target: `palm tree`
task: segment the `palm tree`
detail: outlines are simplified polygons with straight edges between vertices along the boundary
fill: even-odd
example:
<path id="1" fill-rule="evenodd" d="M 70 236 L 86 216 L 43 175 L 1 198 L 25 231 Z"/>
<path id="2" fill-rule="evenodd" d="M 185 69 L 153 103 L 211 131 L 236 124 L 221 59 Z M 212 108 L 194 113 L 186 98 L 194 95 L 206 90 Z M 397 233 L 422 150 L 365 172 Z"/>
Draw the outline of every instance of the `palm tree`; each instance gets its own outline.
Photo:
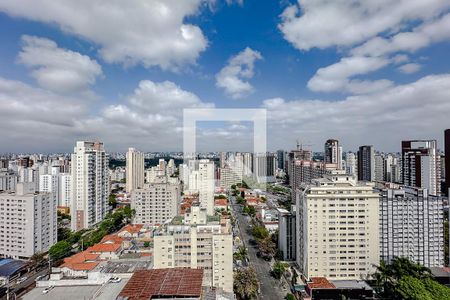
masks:
<path id="1" fill-rule="evenodd" d="M 287 269 L 288 265 L 285 263 L 278 261 L 273 265 L 272 271 L 272 275 L 277 279 L 281 279 L 282 275 L 284 274 Z"/>
<path id="2" fill-rule="evenodd" d="M 237 270 L 234 275 L 234 291 L 238 298 L 242 300 L 247 300 L 256 299 L 258 293 L 259 287 L 259 283 L 255 271 L 251 268 L 243 268 Z"/>

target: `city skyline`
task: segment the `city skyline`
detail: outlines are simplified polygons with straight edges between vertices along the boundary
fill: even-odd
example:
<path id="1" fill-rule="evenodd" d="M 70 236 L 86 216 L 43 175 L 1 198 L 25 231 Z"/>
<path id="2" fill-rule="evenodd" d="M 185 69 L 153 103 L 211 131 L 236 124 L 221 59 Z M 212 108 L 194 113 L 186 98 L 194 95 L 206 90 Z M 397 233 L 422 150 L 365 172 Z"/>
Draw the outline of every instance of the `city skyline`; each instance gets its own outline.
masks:
<path id="1" fill-rule="evenodd" d="M 102 3 L 106 9 L 100 11 L 98 3 L 84 3 L 40 1 L 39 5 L 30 5 L 30 1 L 0 1 L 0 27 L 2 46 L 0 50 L 0 125 L 4 128 L 0 152 L 69 153 L 75 140 L 101 140 L 109 152 L 125 152 L 129 146 L 145 151 L 182 151 L 182 114 L 184 108 L 266 108 L 268 117 L 267 146 L 269 150 L 295 149 L 295 140 L 299 139 L 316 151 L 322 149 L 324 141 L 330 138 L 338 139 L 344 150 L 355 150 L 362 145 L 373 145 L 376 150 L 399 153 L 402 140 L 437 139 L 439 149 L 443 150 L 443 132 L 448 126 L 450 76 L 448 72 L 450 61 L 442 59 L 449 48 L 450 4 L 445 1 L 399 1 L 391 4 L 387 1 L 337 4 L 318 1 L 204 1 L 198 0 L 184 1 L 182 5 L 171 1 L 127 2 L 126 7 L 119 2 Z M 197 141 L 200 151 L 236 150 L 249 151 L 252 146 L 252 125 L 247 122 L 210 122 L 199 126 Z M 128 22 L 131 14 L 135 22 Z"/>

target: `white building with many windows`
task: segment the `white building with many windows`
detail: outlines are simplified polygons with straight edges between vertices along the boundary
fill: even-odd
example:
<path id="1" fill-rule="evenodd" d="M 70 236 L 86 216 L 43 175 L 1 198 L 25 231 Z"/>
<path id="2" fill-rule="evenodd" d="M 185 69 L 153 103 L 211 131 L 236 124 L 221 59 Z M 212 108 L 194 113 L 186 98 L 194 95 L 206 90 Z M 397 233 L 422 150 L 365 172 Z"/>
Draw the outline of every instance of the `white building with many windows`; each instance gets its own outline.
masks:
<path id="1" fill-rule="evenodd" d="M 344 171 L 334 171 L 320 179 L 314 179 L 311 184 L 301 186 L 296 192 L 297 215 L 296 219 L 297 227 L 297 255 L 296 260 L 300 270 L 306 278 L 317 277 L 324 277 L 334 280 L 355 280 L 368 277 L 374 270 L 374 264 L 379 264 L 379 194 L 375 192 L 372 183 L 358 183 L 353 176 L 346 175 Z"/>
<path id="2" fill-rule="evenodd" d="M 85 228 L 89 228 L 94 225 L 103 220 L 107 212 L 109 192 L 109 183 L 108 158 L 102 142 L 95 142 L 77 141 L 74 152 L 71 156 L 72 199 L 71 215 L 72 229 L 77 231 Z"/>
<path id="3" fill-rule="evenodd" d="M 126 191 L 130 193 L 135 189 L 142 188 L 144 184 L 144 153 L 136 150 L 135 148 L 129 148 L 126 154 Z"/>
<path id="4" fill-rule="evenodd" d="M 48 251 L 50 247 L 57 242 L 57 205 L 51 193 L 36 193 L 35 188 L 33 183 L 17 183 L 16 192 L 4 192 L 0 193 L 0 257 L 25 258 L 29 258 L 35 253 Z"/>
<path id="5" fill-rule="evenodd" d="M 389 263 L 395 257 L 406 257 L 426 267 L 444 267 L 444 231 L 443 200 L 441 197 L 429 195 L 427 189 L 410 187 L 400 187 L 398 188 L 381 190 L 380 207 L 380 243 L 381 259 Z"/>
<path id="6" fill-rule="evenodd" d="M 197 206 L 193 206 L 189 215 L 186 216 L 186 220 L 182 220 L 174 219 L 173 222 L 162 227 L 154 236 L 154 268 L 172 268 L 176 267 L 197 268 L 204 269 L 203 285 L 221 288 L 227 292 L 233 292 L 233 237 L 229 220 L 220 220 L 209 221 L 205 209 L 201 209 Z"/>
<path id="7" fill-rule="evenodd" d="M 168 181 L 166 176 L 159 176 L 152 182 L 154 183 L 144 184 L 144 188 L 134 189 L 131 194 L 131 208 L 135 209 L 136 213 L 134 219 L 134 223 L 139 224 L 143 224 L 160 225 L 176 216 L 178 212 L 178 204 L 181 192 L 181 188 L 179 183 L 171 183 Z"/>

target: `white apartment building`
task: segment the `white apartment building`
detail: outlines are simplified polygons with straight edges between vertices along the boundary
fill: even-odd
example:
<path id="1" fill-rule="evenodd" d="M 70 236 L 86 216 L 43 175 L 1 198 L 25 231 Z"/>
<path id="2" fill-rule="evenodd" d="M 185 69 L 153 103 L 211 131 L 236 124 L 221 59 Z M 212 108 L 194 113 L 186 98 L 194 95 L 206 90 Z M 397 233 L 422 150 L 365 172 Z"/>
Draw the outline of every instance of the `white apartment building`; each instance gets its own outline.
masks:
<path id="1" fill-rule="evenodd" d="M 213 161 L 205 160 L 200 160 L 198 167 L 198 177 L 197 186 L 199 194 L 199 202 L 201 207 L 206 209 L 208 215 L 214 215 L 214 202 L 215 180 L 215 166 Z"/>
<path id="2" fill-rule="evenodd" d="M 184 222 L 175 221 L 164 226 L 154 235 L 154 268 L 172 268 L 176 267 L 199 268 L 204 269 L 203 285 L 221 288 L 227 292 L 233 292 L 233 238 L 229 220 L 207 222 L 206 210 L 194 206 L 191 208 L 197 212 L 191 212 L 191 216 Z"/>
<path id="3" fill-rule="evenodd" d="M 85 228 L 89 228 L 95 224 L 103 220 L 107 212 L 109 192 L 108 158 L 102 142 L 97 142 L 77 141 L 74 152 L 71 156 L 72 198 L 71 218 L 72 224 L 72 229 L 77 231 Z"/>
<path id="4" fill-rule="evenodd" d="M 50 193 L 36 193 L 33 183 L 17 183 L 16 192 L 4 192 L 0 193 L 0 257 L 27 258 L 38 252 L 46 252 L 53 245 L 57 242 L 57 213 L 56 202 Z"/>
<path id="5" fill-rule="evenodd" d="M 346 173 L 357 177 L 358 168 L 357 167 L 357 158 L 355 154 L 356 153 L 348 152 L 346 155 Z"/>
<path id="6" fill-rule="evenodd" d="M 66 173 L 60 173 L 59 180 L 59 199 L 58 206 L 67 207 L 72 207 L 72 178 L 70 174 Z"/>
<path id="7" fill-rule="evenodd" d="M 129 148 L 126 154 L 126 191 L 131 192 L 135 189 L 142 188 L 144 184 L 144 153 L 139 151 L 133 148 Z"/>
<path id="8" fill-rule="evenodd" d="M 15 191 L 19 178 L 14 172 L 9 171 L 6 169 L 2 169 L 0 172 L 0 191 Z"/>
<path id="9" fill-rule="evenodd" d="M 409 141 L 402 141 L 402 183 L 407 186 L 410 186 L 426 188 L 431 195 L 440 195 L 441 176 L 440 165 L 440 156 L 437 152 L 437 144 L 436 140 L 413 140 Z"/>
<path id="10" fill-rule="evenodd" d="M 160 225 L 176 216 L 178 212 L 178 204 L 181 192 L 181 188 L 179 183 L 170 183 L 164 175 L 154 180 L 154 182 L 149 184 L 144 184 L 143 188 L 134 189 L 131 194 L 131 208 L 135 209 L 136 213 L 133 223 L 142 224 Z"/>
<path id="11" fill-rule="evenodd" d="M 426 189 L 410 187 L 398 187 L 393 189 L 382 189 L 380 201 L 380 245 L 381 259 L 388 263 L 395 257 L 406 257 L 426 267 L 444 267 L 444 233 L 443 200 L 441 197 L 429 195 Z"/>
<path id="12" fill-rule="evenodd" d="M 344 171 L 334 171 L 323 178 L 312 180 L 311 184 L 301 186 L 296 192 L 297 214 L 296 218 L 297 228 L 297 263 L 301 271 L 306 278 L 317 277 L 324 277 L 334 280 L 355 280 L 366 278 L 375 271 L 373 265 L 379 263 L 379 194 L 375 192 L 372 183 L 358 183 L 353 176 L 346 175 Z"/>

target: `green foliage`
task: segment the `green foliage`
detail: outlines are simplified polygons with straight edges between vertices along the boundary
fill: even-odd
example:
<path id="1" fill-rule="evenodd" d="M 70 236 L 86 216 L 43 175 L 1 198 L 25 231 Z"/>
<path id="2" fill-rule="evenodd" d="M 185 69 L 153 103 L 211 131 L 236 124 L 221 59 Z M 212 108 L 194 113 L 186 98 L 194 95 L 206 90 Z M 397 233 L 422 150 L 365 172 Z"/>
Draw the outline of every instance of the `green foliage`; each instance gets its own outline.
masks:
<path id="1" fill-rule="evenodd" d="M 387 264 L 382 261 L 378 267 L 377 265 L 377 271 L 374 275 L 377 285 L 378 292 L 383 298 L 396 299 L 408 299 L 412 300 L 419 299 L 429 299 L 433 300 L 444 299 L 450 299 L 450 289 L 433 280 L 429 269 L 419 264 L 415 263 L 404 257 L 395 257 L 390 264 Z"/>
<path id="2" fill-rule="evenodd" d="M 69 228 L 61 227 L 57 229 L 57 241 L 66 240 L 71 236 L 72 232 Z"/>
<path id="3" fill-rule="evenodd" d="M 411 276 L 406 276 L 399 280 L 395 288 L 395 293 L 398 295 L 399 299 L 418 300 L 432 300 L 434 299 L 426 289 L 422 281 L 418 279 Z"/>
<path id="4" fill-rule="evenodd" d="M 236 196 L 236 202 L 239 204 L 245 204 L 246 202 L 244 198 L 240 196 Z"/>
<path id="5" fill-rule="evenodd" d="M 261 240 L 265 239 L 269 237 L 269 233 L 267 229 L 265 227 L 257 225 L 254 225 L 252 229 L 252 234 L 257 240 Z"/>
<path id="6" fill-rule="evenodd" d="M 289 293 L 287 295 L 286 293 L 285 300 L 296 300 L 295 296 L 293 294 Z"/>
<path id="7" fill-rule="evenodd" d="M 62 220 L 64 219 L 71 220 L 71 218 L 70 214 L 65 214 L 59 211 L 57 211 L 57 214 L 58 220 Z"/>
<path id="8" fill-rule="evenodd" d="M 53 261 L 63 258 L 71 253 L 72 246 L 68 241 L 64 240 L 58 242 L 50 248 L 48 253 L 50 257 Z"/>
<path id="9" fill-rule="evenodd" d="M 279 279 L 281 279 L 282 275 L 284 274 L 288 267 L 288 264 L 278 261 L 273 265 L 272 272 L 272 274 L 274 278 Z"/>
<path id="10" fill-rule="evenodd" d="M 241 246 L 237 249 L 239 250 L 235 253 L 233 255 L 236 260 L 245 260 L 248 254 L 247 248 L 243 246 Z"/>
<path id="11" fill-rule="evenodd" d="M 256 214 L 256 209 L 252 206 L 246 206 L 248 205 L 244 206 L 243 211 L 244 214 L 248 214 L 250 216 L 254 217 Z"/>
<path id="12" fill-rule="evenodd" d="M 255 271 L 251 268 L 242 268 L 235 271 L 234 278 L 234 291 L 237 297 L 242 300 L 247 300 L 256 299 L 258 294 L 259 284 Z"/>
<path id="13" fill-rule="evenodd" d="M 114 194 L 110 194 L 109 197 L 109 204 L 114 210 L 117 206 L 117 204 L 116 195 Z"/>
<path id="14" fill-rule="evenodd" d="M 227 196 L 220 194 L 222 195 L 218 195 L 213 198 L 215 199 L 227 199 Z"/>
<path id="15" fill-rule="evenodd" d="M 145 242 L 144 242 L 143 246 L 146 248 L 150 247 L 150 243 L 151 242 L 147 241 Z"/>

